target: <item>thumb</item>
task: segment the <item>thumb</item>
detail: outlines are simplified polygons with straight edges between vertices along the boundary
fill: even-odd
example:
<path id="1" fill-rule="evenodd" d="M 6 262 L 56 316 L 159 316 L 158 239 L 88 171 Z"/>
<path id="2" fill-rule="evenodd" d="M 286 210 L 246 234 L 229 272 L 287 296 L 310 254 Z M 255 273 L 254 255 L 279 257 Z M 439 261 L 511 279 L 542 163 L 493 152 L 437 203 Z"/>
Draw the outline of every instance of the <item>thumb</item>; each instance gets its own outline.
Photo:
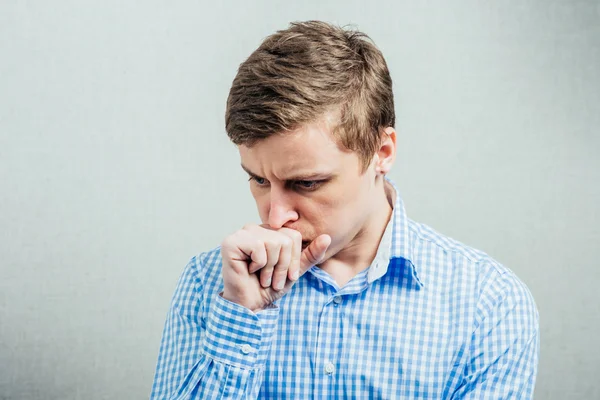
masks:
<path id="1" fill-rule="evenodd" d="M 302 252 L 300 258 L 300 273 L 301 275 L 314 265 L 318 264 L 323 261 L 325 254 L 331 243 L 331 237 L 326 234 L 322 234 L 310 243 Z"/>

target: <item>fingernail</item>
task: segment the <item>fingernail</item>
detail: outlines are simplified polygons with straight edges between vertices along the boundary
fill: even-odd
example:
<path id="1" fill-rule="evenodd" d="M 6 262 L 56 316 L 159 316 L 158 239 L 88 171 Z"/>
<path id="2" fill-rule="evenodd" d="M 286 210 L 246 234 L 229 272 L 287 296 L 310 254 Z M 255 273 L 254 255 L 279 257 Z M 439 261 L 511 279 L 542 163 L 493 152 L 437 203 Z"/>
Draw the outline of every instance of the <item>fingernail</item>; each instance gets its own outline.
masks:
<path id="1" fill-rule="evenodd" d="M 296 271 L 292 274 L 292 278 L 294 281 L 298 279 L 299 277 L 299 271 Z"/>
<path id="2" fill-rule="evenodd" d="M 265 283 L 264 287 L 269 287 L 271 284 L 271 278 L 268 278 L 266 282 Z"/>
<path id="3" fill-rule="evenodd" d="M 276 281 L 274 287 L 276 290 L 280 290 L 283 289 L 284 285 L 284 279 L 280 279 Z"/>

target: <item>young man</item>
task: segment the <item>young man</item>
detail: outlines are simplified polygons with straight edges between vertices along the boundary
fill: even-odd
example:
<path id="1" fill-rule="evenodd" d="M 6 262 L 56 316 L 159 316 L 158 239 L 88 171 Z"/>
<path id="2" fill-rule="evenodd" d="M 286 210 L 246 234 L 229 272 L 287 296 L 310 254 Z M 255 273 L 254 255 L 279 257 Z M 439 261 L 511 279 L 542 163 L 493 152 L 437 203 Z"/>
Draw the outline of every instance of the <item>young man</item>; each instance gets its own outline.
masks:
<path id="1" fill-rule="evenodd" d="M 191 258 L 180 278 L 165 325 L 151 399 L 253 399 L 418 398 L 441 399 L 532 399 L 539 351 L 538 314 L 529 290 L 511 271 L 482 252 L 466 246 L 407 218 L 400 194 L 385 176 L 392 167 L 397 152 L 392 82 L 384 58 L 366 35 L 320 22 L 297 23 L 270 36 L 240 67 L 227 100 L 226 131 L 239 150 L 242 167 L 248 174 L 262 225 L 249 224 L 225 238 L 220 247 Z"/>

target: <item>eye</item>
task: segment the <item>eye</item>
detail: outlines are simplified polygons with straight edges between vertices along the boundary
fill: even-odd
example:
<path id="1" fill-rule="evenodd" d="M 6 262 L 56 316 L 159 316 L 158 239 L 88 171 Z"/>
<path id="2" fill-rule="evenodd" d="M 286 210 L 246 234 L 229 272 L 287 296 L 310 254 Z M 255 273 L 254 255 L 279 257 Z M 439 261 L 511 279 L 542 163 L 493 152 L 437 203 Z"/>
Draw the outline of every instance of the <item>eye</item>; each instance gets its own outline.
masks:
<path id="1" fill-rule="evenodd" d="M 254 176 L 250 176 L 248 180 L 250 181 L 254 181 L 258 186 L 266 186 L 267 182 L 268 181 L 264 178 L 262 178 Z"/>
<path id="2" fill-rule="evenodd" d="M 301 181 L 296 181 L 296 186 L 304 190 L 314 190 L 319 187 L 319 186 L 322 182 L 321 181 L 309 180 L 299 180 Z"/>

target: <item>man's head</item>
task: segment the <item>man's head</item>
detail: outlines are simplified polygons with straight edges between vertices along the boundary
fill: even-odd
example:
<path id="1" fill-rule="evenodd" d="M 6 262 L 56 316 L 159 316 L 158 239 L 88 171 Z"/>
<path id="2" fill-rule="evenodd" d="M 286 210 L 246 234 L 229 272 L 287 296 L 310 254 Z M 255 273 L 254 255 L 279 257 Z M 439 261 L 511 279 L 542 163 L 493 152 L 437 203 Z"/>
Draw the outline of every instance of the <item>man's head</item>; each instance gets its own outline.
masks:
<path id="1" fill-rule="evenodd" d="M 368 165 L 379 144 L 381 128 L 394 127 L 395 121 L 392 82 L 384 57 L 364 33 L 342 29 L 323 22 L 310 21 L 302 23 L 293 23 L 289 28 L 267 37 L 263 42 L 240 67 L 232 85 L 228 98 L 226 114 L 226 131 L 234 144 L 252 146 L 256 141 L 278 134 L 284 134 L 306 123 L 315 121 L 328 112 L 339 111 L 339 123 L 333 127 L 335 136 L 345 148 L 357 152 L 365 169 Z"/>
<path id="2" fill-rule="evenodd" d="M 384 57 L 365 34 L 336 27 L 323 22 L 312 21 L 292 24 L 289 28 L 269 36 L 240 67 L 229 94 L 226 115 L 226 129 L 230 138 L 239 148 L 243 166 L 251 177 L 251 188 L 262 220 L 275 228 L 285 226 L 299 230 L 308 242 L 323 232 L 330 234 L 338 251 L 363 234 L 369 221 L 384 205 L 383 176 L 391 167 L 395 154 L 395 118 L 391 79 Z"/>

